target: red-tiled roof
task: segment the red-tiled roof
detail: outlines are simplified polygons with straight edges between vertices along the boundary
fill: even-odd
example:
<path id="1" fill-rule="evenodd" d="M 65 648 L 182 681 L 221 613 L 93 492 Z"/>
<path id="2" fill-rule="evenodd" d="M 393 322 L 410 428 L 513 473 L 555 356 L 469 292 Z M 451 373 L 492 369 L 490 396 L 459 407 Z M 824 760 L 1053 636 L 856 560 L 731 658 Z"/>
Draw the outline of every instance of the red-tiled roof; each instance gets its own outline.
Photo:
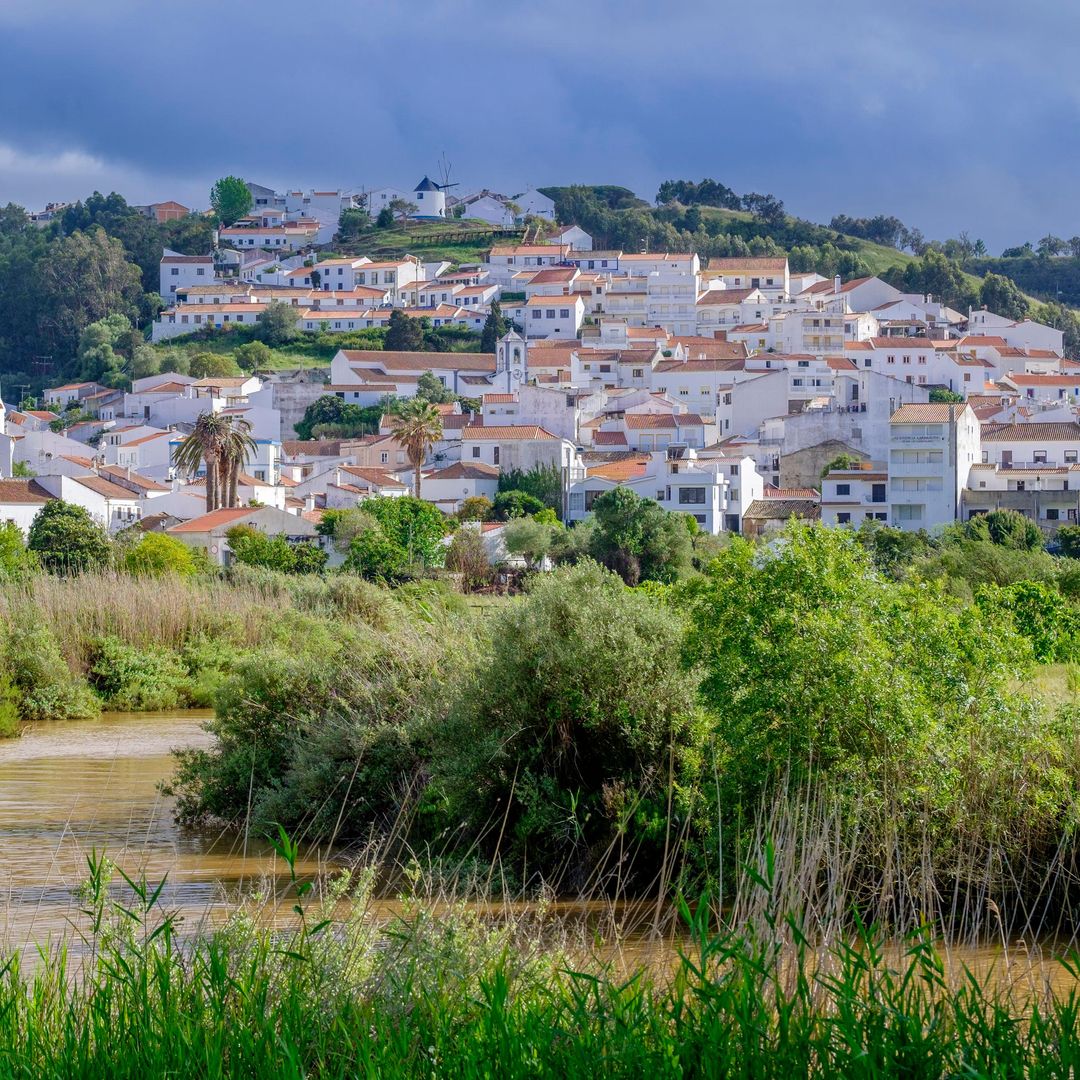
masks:
<path id="1" fill-rule="evenodd" d="M 205 514 L 172 527 L 166 531 L 173 533 L 204 533 L 209 532 L 216 528 L 236 523 L 256 512 L 251 508 L 222 508 Z"/>

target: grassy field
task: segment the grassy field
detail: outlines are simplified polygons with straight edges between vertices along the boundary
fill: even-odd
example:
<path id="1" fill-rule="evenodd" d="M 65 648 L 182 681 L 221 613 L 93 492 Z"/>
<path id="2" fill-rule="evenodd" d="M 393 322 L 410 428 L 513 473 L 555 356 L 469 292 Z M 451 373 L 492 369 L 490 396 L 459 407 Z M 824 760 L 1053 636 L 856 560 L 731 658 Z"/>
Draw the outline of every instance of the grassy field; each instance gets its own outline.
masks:
<path id="1" fill-rule="evenodd" d="M 370 228 L 354 241 L 334 244 L 335 253 L 342 255 L 361 254 L 373 257 L 391 257 L 413 254 L 426 261 L 445 260 L 458 264 L 480 262 L 494 243 L 510 243 L 523 234 L 523 229 L 509 230 L 492 226 L 484 222 L 465 219 L 455 219 L 448 221 L 415 222 L 405 227 L 398 225 L 388 229 Z"/>

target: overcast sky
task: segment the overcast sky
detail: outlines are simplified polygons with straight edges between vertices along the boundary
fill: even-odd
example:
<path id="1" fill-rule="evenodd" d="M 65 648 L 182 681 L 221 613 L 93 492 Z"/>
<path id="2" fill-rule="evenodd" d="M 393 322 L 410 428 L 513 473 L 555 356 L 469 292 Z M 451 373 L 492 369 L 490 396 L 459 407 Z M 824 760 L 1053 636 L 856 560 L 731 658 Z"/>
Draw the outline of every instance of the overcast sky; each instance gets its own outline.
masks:
<path id="1" fill-rule="evenodd" d="M 1080 6 L 1053 0 L 918 0 L 739 3 L 546 0 L 532 5 L 474 0 L 316 5 L 276 0 L 192 0 L 179 6 L 141 0 L 0 0 L 0 198 L 30 207 L 116 189 L 134 203 L 172 199 L 203 208 L 212 179 L 229 172 L 276 187 L 412 186 L 446 154 L 463 189 L 486 187 L 512 194 L 529 186 L 578 182 L 623 184 L 651 200 L 661 179 L 714 177 L 739 191 L 775 192 L 798 215 L 826 223 L 833 214 L 891 213 L 935 238 L 969 231 L 993 250 L 1052 232 L 1067 237 L 1080 233 L 1076 178 L 1080 167 Z"/>

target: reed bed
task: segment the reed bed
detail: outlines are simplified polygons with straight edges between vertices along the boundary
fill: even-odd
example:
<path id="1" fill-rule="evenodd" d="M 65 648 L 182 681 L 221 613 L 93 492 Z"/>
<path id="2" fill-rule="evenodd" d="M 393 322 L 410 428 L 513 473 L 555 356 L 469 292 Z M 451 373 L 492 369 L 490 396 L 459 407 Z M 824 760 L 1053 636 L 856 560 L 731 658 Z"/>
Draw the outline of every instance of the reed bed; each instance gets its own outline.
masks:
<path id="1" fill-rule="evenodd" d="M 1034 967 L 1004 949 L 996 966 L 976 972 L 950 961 L 926 924 L 893 938 L 863 926 L 827 940 L 801 927 L 797 914 L 782 914 L 784 868 L 771 841 L 761 853 L 763 870 L 742 870 L 735 906 L 718 919 L 708 901 L 675 903 L 665 932 L 650 940 L 636 927 L 654 962 L 631 965 L 613 959 L 630 932 L 616 904 L 603 930 L 549 899 L 476 905 L 456 899 L 444 880 L 412 870 L 411 892 L 391 921 L 379 916 L 371 890 L 381 871 L 370 864 L 314 884 L 296 873 L 297 845 L 282 833 L 277 849 L 293 872 L 282 894 L 250 898 L 222 927 L 184 928 L 161 906 L 159 888 L 114 875 L 108 860 L 93 855 L 72 940 L 43 952 L 31 972 L 13 957 L 0 967 L 0 1077 L 478 1077 L 559 1076 L 672 1077 L 1073 1076 L 1080 1059 L 1075 959 Z M 285 930 L 263 915 L 284 905 L 293 913 Z"/>

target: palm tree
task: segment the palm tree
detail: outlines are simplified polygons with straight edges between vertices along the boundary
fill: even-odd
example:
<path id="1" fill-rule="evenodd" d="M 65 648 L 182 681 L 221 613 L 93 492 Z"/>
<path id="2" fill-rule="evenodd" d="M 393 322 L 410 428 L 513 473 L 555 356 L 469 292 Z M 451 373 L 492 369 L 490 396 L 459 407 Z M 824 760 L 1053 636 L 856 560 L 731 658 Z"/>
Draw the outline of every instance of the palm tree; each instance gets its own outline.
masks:
<path id="1" fill-rule="evenodd" d="M 242 418 L 230 422 L 221 448 L 220 459 L 224 490 L 221 504 L 228 507 L 235 507 L 239 505 L 237 490 L 239 474 L 245 463 L 256 455 L 257 451 L 256 443 L 250 434 L 251 424 Z"/>
<path id="2" fill-rule="evenodd" d="M 398 414 L 398 422 L 390 434 L 403 446 L 414 469 L 414 495 L 419 500 L 421 491 L 421 469 L 429 449 L 442 438 L 443 430 L 442 419 L 436 407 L 424 399 L 414 398 L 402 405 Z"/>
<path id="3" fill-rule="evenodd" d="M 205 464 L 206 482 L 206 511 L 210 512 L 225 506 L 232 507 L 238 505 L 237 486 L 239 471 L 246 460 L 256 452 L 255 442 L 249 434 L 251 426 L 246 420 L 235 421 L 218 413 L 202 413 L 197 419 L 193 430 L 178 447 L 174 455 L 174 465 L 187 474 L 194 475 L 201 465 Z"/>
<path id="4" fill-rule="evenodd" d="M 206 511 L 210 512 L 220 507 L 221 458 L 230 425 L 228 418 L 215 413 L 202 413 L 198 417 L 192 431 L 179 446 L 174 455 L 174 466 L 190 475 L 196 474 L 200 466 L 205 464 L 206 480 Z"/>

